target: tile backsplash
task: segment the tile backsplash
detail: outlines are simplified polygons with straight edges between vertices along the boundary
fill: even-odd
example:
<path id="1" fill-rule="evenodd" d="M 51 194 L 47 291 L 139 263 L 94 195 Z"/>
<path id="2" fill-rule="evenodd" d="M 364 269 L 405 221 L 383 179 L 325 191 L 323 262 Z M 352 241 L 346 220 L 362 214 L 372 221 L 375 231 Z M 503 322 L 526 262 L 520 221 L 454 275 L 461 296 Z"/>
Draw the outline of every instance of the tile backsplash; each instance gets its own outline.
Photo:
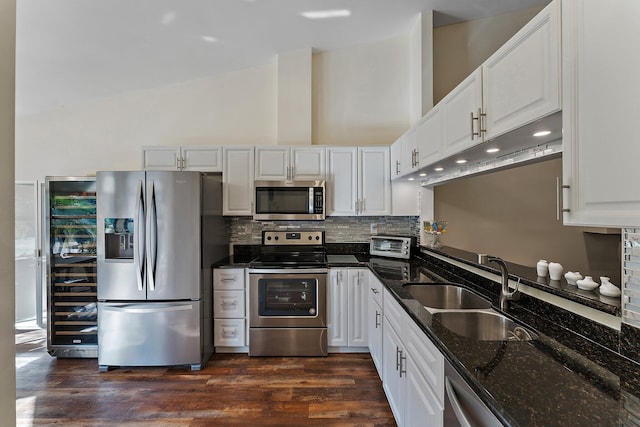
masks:
<path id="1" fill-rule="evenodd" d="M 249 217 L 228 217 L 231 244 L 261 244 L 262 230 L 325 230 L 325 238 L 327 243 L 353 243 L 368 242 L 371 234 L 413 236 L 419 239 L 419 216 L 410 216 L 394 217 L 386 216 L 384 217 L 330 217 L 323 221 L 257 221 Z M 371 233 L 373 228 L 376 233 Z"/>

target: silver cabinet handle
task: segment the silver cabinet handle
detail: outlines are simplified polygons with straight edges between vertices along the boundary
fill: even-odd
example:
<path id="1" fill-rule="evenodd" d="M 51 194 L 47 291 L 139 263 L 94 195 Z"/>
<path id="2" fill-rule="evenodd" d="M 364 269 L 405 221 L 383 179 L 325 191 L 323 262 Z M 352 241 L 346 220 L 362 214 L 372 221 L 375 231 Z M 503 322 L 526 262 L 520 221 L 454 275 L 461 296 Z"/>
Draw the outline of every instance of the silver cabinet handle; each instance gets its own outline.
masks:
<path id="1" fill-rule="evenodd" d="M 399 175 L 400 173 L 400 163 L 397 159 L 396 161 L 396 175 Z"/>
<path id="2" fill-rule="evenodd" d="M 478 122 L 479 128 L 478 133 L 479 131 L 479 136 L 482 136 L 485 132 L 486 134 L 486 113 L 482 108 L 478 108 Z"/>
<path id="3" fill-rule="evenodd" d="M 176 169 L 179 170 L 180 170 L 181 166 L 181 161 L 180 157 L 176 157 Z"/>
<path id="4" fill-rule="evenodd" d="M 401 352 L 402 352 L 398 346 L 396 346 L 396 370 L 399 371 L 400 369 L 401 364 L 400 359 Z"/>
<path id="5" fill-rule="evenodd" d="M 376 309 L 375 316 L 375 328 L 377 329 L 381 324 L 378 319 L 381 317 L 381 313 L 379 313 Z"/>
<path id="6" fill-rule="evenodd" d="M 238 330 L 236 327 L 222 327 L 222 335 L 225 337 L 233 337 L 237 336 Z"/>
<path id="7" fill-rule="evenodd" d="M 403 350 L 400 350 L 400 360 L 399 377 L 402 378 L 404 373 L 406 376 L 406 356 L 403 355 Z"/>
<path id="8" fill-rule="evenodd" d="M 221 303 L 222 307 L 237 307 L 238 305 L 238 300 L 236 299 L 229 299 L 221 298 Z"/>
<path id="9" fill-rule="evenodd" d="M 470 128 L 471 140 L 473 141 L 475 136 L 478 136 L 479 134 L 475 132 L 474 125 L 474 121 L 478 119 L 474 117 L 474 113 L 472 111 L 470 114 Z"/>

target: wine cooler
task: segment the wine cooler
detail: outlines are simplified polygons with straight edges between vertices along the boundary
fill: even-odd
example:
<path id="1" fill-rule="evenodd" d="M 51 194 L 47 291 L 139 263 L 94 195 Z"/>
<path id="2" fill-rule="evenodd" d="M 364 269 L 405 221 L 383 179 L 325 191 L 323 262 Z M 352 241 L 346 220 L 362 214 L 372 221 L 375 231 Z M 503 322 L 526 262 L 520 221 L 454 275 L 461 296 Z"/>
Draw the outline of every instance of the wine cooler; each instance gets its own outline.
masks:
<path id="1" fill-rule="evenodd" d="M 97 315 L 96 228 L 96 183 L 93 177 L 47 177 L 45 183 L 46 187 L 45 228 L 45 240 L 48 244 L 47 258 L 47 349 L 50 355 L 58 357 L 97 357 Z"/>

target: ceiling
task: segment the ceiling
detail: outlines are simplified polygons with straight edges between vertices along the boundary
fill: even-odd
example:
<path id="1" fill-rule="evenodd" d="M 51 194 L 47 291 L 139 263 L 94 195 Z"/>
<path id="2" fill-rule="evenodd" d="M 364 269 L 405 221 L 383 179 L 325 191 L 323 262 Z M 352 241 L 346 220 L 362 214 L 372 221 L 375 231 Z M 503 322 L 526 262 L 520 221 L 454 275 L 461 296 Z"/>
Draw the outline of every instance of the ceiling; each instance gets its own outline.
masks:
<path id="1" fill-rule="evenodd" d="M 18 115 L 30 114 L 129 91 L 146 89 L 220 74 L 268 63 L 280 53 L 304 47 L 312 47 L 317 51 L 328 50 L 390 38 L 408 33 L 420 11 L 434 9 L 437 26 L 487 17 L 546 4 L 550 0 L 18 0 L 17 5 L 16 80 L 16 111 Z M 301 11 L 348 9 L 351 16 L 329 19 L 311 20 L 301 16 Z"/>

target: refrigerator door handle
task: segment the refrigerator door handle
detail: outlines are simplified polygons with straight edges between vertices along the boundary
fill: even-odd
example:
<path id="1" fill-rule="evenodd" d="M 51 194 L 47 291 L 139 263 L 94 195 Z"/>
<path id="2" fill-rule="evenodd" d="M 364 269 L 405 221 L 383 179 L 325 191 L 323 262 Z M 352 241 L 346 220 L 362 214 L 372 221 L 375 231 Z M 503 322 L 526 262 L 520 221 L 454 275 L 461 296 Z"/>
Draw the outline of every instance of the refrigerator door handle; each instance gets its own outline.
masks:
<path id="1" fill-rule="evenodd" d="M 155 267 L 157 252 L 157 218 L 154 181 L 150 181 L 147 201 L 147 219 L 146 226 L 148 227 L 146 239 L 147 244 L 146 248 L 147 274 L 149 286 L 149 291 L 155 291 Z"/>
<path id="2" fill-rule="evenodd" d="M 169 304 L 127 304 L 118 306 L 108 305 L 103 306 L 103 310 L 115 312 L 138 313 L 152 313 L 163 312 L 182 311 L 193 310 L 193 304 L 181 304 L 177 305 Z"/>
<path id="3" fill-rule="evenodd" d="M 136 196 L 136 216 L 134 226 L 135 239 L 134 250 L 134 263 L 138 288 L 139 291 L 143 291 L 144 287 L 144 272 L 143 263 L 140 261 L 145 258 L 144 243 L 145 238 L 143 193 L 142 186 L 142 181 L 138 181 Z"/>

